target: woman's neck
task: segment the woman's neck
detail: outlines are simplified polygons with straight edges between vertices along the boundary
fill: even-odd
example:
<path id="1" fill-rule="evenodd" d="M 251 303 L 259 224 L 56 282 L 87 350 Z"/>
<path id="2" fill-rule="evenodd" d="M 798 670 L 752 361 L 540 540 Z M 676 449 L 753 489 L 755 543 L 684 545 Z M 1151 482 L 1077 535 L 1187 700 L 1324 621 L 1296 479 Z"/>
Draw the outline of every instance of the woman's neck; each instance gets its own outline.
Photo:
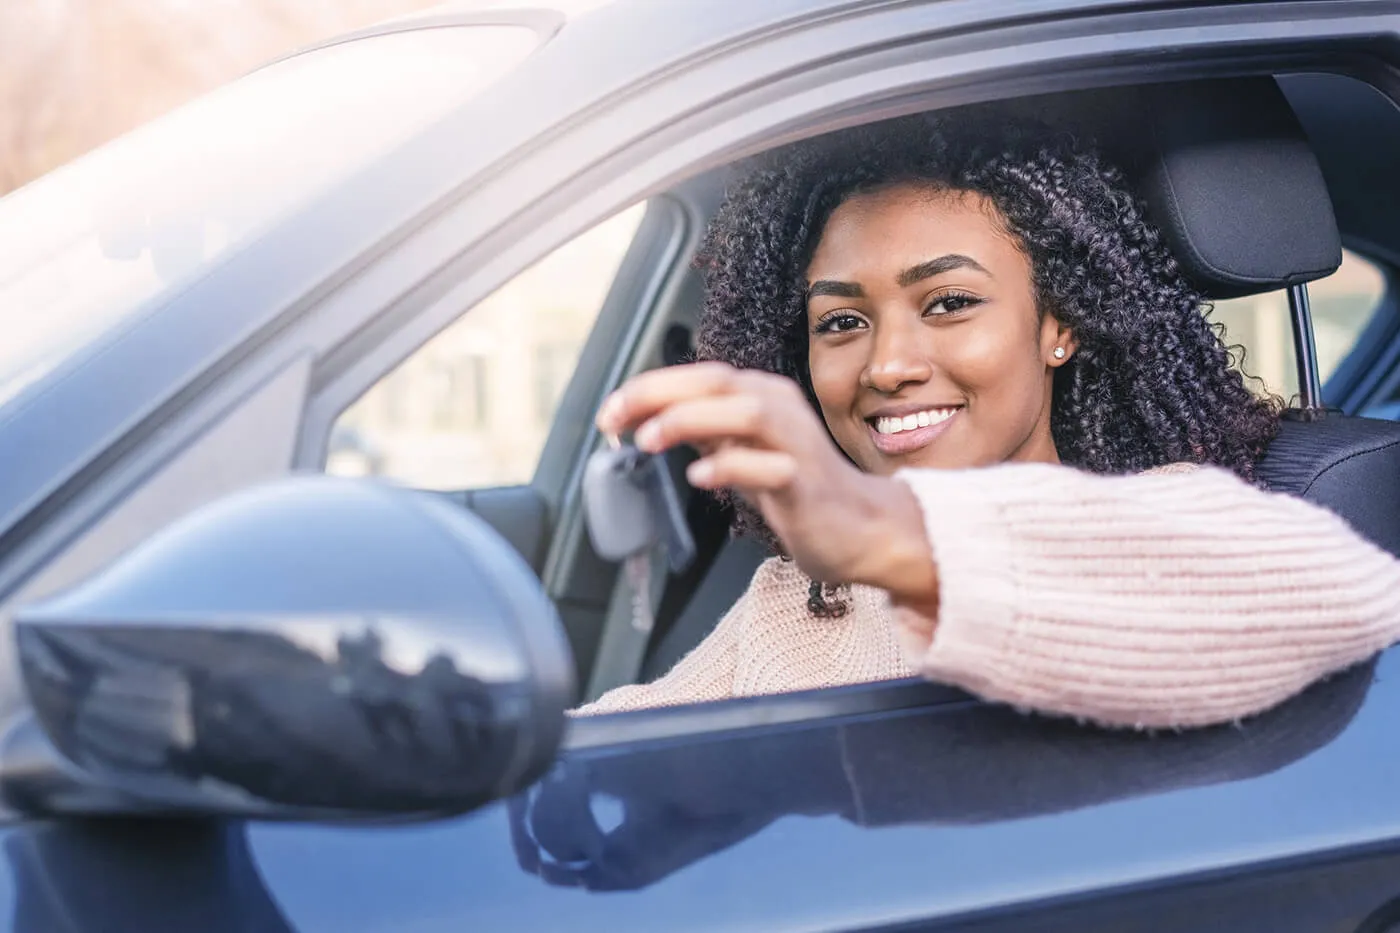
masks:
<path id="1" fill-rule="evenodd" d="M 1030 463 L 1044 463 L 1059 464 L 1061 461 L 1048 424 L 1046 423 L 1037 427 L 1022 445 L 1015 450 L 1007 457 L 1005 462 Z"/>

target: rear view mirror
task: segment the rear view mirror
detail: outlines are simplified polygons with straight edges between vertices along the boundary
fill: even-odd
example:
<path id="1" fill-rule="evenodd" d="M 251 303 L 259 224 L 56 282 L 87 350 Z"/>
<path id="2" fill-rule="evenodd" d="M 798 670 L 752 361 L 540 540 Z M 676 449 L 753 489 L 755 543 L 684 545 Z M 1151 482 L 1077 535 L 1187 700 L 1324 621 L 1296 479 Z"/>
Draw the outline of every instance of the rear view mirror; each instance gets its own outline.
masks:
<path id="1" fill-rule="evenodd" d="M 17 614 L 16 634 L 19 663 L 33 718 L 11 730 L 0 763 L 0 785 L 9 804 L 23 811 L 52 813 L 183 812 L 294 818 L 418 816 L 462 812 L 526 786 L 543 772 L 556 752 L 574 690 L 569 650 L 553 607 L 525 562 L 479 518 L 432 497 L 374 483 L 315 476 L 280 480 L 207 506 L 162 532 L 93 579 Z"/>

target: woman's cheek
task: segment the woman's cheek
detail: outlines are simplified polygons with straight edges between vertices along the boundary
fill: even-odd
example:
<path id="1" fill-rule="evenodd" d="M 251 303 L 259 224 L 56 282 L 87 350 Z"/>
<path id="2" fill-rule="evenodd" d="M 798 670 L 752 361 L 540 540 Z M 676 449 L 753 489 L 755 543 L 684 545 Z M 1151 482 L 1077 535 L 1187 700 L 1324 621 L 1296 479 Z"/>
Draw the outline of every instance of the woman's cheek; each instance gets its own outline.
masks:
<path id="1" fill-rule="evenodd" d="M 1029 349 L 1036 345 L 1030 336 L 1008 327 L 1000 320 L 971 321 L 955 339 L 947 340 L 942 348 L 943 370 L 964 396 L 969 417 L 965 426 L 970 435 L 963 438 L 971 465 L 985 465 L 1002 460 L 1032 425 L 1038 413 L 1036 381 L 1043 369 Z"/>
<path id="2" fill-rule="evenodd" d="M 857 463 L 863 465 L 863 450 L 868 446 L 864 422 L 858 419 L 855 408 L 860 386 L 861 362 L 852 354 L 814 350 L 809 356 L 809 370 L 813 391 L 820 407 L 820 415 L 838 446 Z"/>
<path id="3" fill-rule="evenodd" d="M 950 329 L 945 340 L 940 341 L 938 357 L 944 371 L 953 382 L 970 394 L 995 390 L 1003 381 L 1009 370 L 1024 354 L 1011 351 L 1019 351 L 1026 341 L 1017 339 L 995 315 L 987 315 Z"/>

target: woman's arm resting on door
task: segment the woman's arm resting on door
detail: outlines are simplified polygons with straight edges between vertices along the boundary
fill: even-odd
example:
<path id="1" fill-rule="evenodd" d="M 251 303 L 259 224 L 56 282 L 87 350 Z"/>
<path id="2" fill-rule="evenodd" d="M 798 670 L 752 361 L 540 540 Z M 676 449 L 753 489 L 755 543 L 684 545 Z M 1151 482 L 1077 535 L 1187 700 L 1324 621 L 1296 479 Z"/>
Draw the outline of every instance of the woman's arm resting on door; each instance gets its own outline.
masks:
<path id="1" fill-rule="evenodd" d="M 1363 539 L 1334 514 L 1293 497 L 1261 491 L 1220 469 L 1166 470 L 1113 478 L 1047 465 L 1006 465 L 971 471 L 910 470 L 898 474 L 920 505 L 939 581 L 936 609 L 912 606 L 892 598 L 902 639 L 921 673 L 998 701 L 1118 726 L 1187 727 L 1236 720 L 1275 706 L 1321 677 L 1364 660 L 1400 638 L 1400 561 Z"/>

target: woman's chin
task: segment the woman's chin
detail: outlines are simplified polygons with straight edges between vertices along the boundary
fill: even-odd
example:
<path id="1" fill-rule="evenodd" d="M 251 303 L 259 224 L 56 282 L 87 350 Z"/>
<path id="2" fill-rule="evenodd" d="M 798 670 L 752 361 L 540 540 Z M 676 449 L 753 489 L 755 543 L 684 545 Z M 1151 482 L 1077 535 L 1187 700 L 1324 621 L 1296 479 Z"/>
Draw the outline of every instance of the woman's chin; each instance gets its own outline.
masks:
<path id="1" fill-rule="evenodd" d="M 957 469 L 968 465 L 954 462 L 950 462 L 949 458 L 938 456 L 926 450 L 922 450 L 895 457 L 881 456 L 881 469 L 875 472 L 888 476 L 893 474 L 902 469 Z"/>

